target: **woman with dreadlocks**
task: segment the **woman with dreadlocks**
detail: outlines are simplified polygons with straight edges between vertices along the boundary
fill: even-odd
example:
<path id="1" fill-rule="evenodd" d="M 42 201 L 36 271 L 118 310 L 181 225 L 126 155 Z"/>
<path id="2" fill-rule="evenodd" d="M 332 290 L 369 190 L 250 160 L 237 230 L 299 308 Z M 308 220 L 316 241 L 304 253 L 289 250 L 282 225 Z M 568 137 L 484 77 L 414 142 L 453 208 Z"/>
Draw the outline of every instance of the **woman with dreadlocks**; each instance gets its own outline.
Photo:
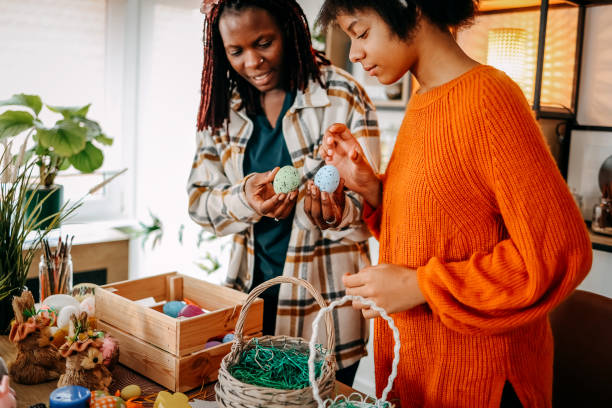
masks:
<path id="1" fill-rule="evenodd" d="M 313 50 L 306 18 L 296 0 L 205 0 L 201 10 L 206 14 L 201 102 L 198 118 L 197 149 L 188 185 L 190 217 L 207 230 L 217 235 L 235 234 L 226 284 L 247 291 L 267 280 L 280 275 L 304 278 L 316 287 L 329 302 L 346 294 L 341 277 L 346 272 L 352 273 L 369 264 L 367 241 L 369 234 L 361 219 L 362 197 L 343 188 L 343 182 L 333 194 L 321 192 L 311 183 L 315 173 L 324 163 L 317 154 L 325 129 L 335 122 L 345 123 L 357 137 L 368 159 L 377 167 L 379 160 L 379 136 L 374 108 L 363 89 L 346 73 L 334 67 L 320 54 Z M 264 292 L 264 334 L 283 334 L 308 338 L 317 309 L 314 300 L 306 291 L 287 285 L 277 285 Z M 364 351 L 367 327 L 360 313 L 349 306 L 335 310 L 337 379 L 350 385 Z M 271 184 L 279 168 L 290 164 L 298 170 L 302 180 L 299 191 L 276 195 Z"/>
<path id="2" fill-rule="evenodd" d="M 552 392 L 553 341 L 548 315 L 584 278 L 591 266 L 591 244 L 582 218 L 548 148 L 521 89 L 503 72 L 470 59 L 459 47 L 450 30 L 470 21 L 477 4 L 472 0 L 325 0 L 319 18 L 324 26 L 334 21 L 351 37 L 350 59 L 386 85 L 411 71 L 421 86 L 409 102 L 386 173 L 381 176 L 369 165 L 350 129 L 341 124 L 332 126 L 324 140 L 322 156 L 338 168 L 349 189 L 364 195 L 364 218 L 380 242 L 379 264 L 343 278 L 348 294 L 365 296 L 392 314 L 401 335 L 400 363 L 393 388 L 403 407 L 423 407 L 551 407 Z M 376 386 L 380 394 L 391 371 L 394 341 L 385 321 L 375 319 L 374 346 Z M 376 317 L 376 313 L 357 302 L 353 303 L 367 317 Z"/>

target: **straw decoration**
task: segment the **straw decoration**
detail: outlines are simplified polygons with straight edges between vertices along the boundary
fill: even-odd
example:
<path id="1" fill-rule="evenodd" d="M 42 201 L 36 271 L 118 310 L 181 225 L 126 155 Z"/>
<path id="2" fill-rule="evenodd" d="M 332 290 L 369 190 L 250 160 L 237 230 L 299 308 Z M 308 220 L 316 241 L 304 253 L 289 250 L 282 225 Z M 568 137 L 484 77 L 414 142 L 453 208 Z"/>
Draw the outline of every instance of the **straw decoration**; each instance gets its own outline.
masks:
<path id="1" fill-rule="evenodd" d="M 254 347 L 244 351 L 238 363 L 229 370 L 235 378 L 245 383 L 271 388 L 289 390 L 301 389 L 309 386 L 308 365 L 308 354 L 297 349 L 286 345 L 282 347 L 268 346 L 261 345 L 256 337 Z M 319 360 L 315 364 L 315 375 L 319 378 L 323 361 Z M 323 354 L 322 346 L 318 345 L 317 350 Z"/>

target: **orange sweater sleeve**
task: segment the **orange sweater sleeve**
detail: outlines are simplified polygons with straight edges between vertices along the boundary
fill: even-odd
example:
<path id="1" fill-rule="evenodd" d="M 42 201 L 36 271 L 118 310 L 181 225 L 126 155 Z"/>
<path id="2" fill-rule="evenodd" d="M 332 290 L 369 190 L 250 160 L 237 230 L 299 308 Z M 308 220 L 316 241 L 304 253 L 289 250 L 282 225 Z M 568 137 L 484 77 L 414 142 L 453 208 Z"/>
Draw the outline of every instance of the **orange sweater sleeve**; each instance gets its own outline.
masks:
<path id="1" fill-rule="evenodd" d="M 544 316 L 574 290 L 590 270 L 592 259 L 591 245 L 583 219 L 548 149 L 538 126 L 518 86 L 508 79 L 488 78 L 483 81 L 482 109 L 484 109 L 485 152 L 478 165 L 482 170 L 482 175 L 493 194 L 509 238 L 497 243 L 490 252 L 473 253 L 467 261 L 447 262 L 434 257 L 417 270 L 420 287 L 434 313 L 451 329 L 472 334 L 495 334 L 526 324 Z"/>
<path id="2" fill-rule="evenodd" d="M 362 218 L 370 231 L 374 237 L 378 240 L 380 235 L 380 230 L 382 211 L 382 205 L 375 209 L 372 207 L 364 200 Z"/>

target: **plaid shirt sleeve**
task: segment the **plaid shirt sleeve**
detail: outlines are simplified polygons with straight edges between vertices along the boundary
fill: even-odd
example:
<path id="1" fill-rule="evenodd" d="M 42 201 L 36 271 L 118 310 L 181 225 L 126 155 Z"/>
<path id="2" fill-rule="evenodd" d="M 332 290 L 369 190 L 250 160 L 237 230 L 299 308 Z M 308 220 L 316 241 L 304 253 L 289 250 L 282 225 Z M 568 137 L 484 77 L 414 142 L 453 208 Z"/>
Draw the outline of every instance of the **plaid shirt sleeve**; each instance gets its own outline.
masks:
<path id="1" fill-rule="evenodd" d="M 220 236 L 242 232 L 260 219 L 259 215 L 251 208 L 246 199 L 244 187 L 247 177 L 239 179 L 234 168 L 232 174 L 226 174 L 221 158 L 225 153 L 219 154 L 210 131 L 199 131 L 197 135 L 197 149 L 190 174 L 187 187 L 189 198 L 189 216 L 206 230 Z M 232 184 L 230 177 L 238 181 Z"/>

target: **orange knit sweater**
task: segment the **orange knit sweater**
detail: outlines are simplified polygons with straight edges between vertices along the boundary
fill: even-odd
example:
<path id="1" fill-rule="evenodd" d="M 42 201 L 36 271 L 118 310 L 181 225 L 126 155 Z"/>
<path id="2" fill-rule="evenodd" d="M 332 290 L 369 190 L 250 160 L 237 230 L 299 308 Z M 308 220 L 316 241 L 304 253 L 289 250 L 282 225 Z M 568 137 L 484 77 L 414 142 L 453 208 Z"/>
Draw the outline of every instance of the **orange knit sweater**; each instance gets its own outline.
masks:
<path id="1" fill-rule="evenodd" d="M 591 245 L 583 220 L 547 147 L 540 130 L 519 87 L 502 72 L 487 66 L 479 66 L 448 83 L 423 94 L 413 96 L 408 106 L 383 183 L 383 201 L 379 209 L 364 208 L 364 218 L 380 242 L 380 263 L 403 265 L 417 270 L 419 284 L 428 304 L 393 315 L 401 334 L 401 357 L 394 392 L 403 407 L 499 407 L 504 381 L 510 380 L 525 407 L 551 407 L 553 344 L 547 314 L 579 284 L 590 269 L 592 258 Z M 376 319 L 374 339 L 377 394 L 386 386 L 392 359 L 392 335 L 384 320 Z"/>

